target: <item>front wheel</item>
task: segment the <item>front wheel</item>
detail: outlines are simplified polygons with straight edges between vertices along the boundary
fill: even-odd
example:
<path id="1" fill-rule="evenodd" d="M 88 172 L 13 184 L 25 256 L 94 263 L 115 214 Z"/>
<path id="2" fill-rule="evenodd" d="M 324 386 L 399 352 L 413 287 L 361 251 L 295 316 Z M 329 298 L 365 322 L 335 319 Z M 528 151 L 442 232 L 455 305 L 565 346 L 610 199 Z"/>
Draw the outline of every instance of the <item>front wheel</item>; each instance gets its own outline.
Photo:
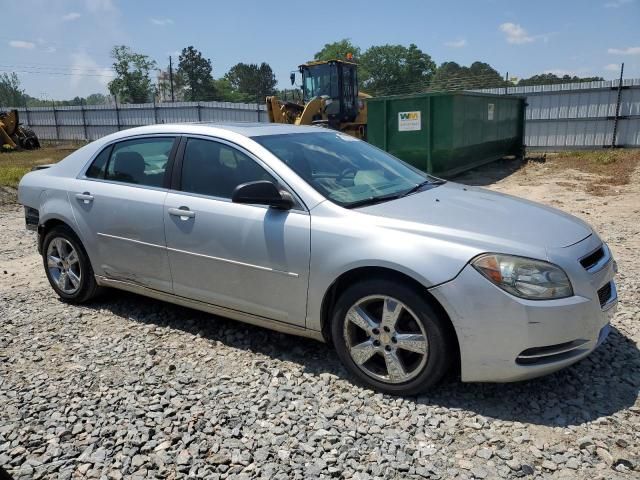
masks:
<path id="1" fill-rule="evenodd" d="M 351 373 L 367 384 L 382 392 L 400 395 L 411 395 L 424 391 L 439 381 L 453 362 L 452 354 L 443 318 L 431 306 L 416 289 L 396 282 L 373 279 L 352 285 L 339 298 L 333 311 L 332 339 L 340 358 Z"/>

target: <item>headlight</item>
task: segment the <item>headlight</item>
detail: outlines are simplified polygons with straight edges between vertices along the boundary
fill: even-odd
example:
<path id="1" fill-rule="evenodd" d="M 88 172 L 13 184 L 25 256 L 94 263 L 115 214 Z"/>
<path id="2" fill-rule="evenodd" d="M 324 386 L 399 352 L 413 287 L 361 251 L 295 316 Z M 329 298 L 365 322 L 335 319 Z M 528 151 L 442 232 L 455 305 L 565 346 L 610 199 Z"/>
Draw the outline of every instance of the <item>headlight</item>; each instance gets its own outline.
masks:
<path id="1" fill-rule="evenodd" d="M 537 300 L 565 298 L 573 295 L 571 283 L 564 271 L 559 267 L 547 262 L 522 257 L 496 254 L 486 254 L 478 257 L 471 262 L 472 266 L 490 281 L 509 293 L 521 298 Z"/>

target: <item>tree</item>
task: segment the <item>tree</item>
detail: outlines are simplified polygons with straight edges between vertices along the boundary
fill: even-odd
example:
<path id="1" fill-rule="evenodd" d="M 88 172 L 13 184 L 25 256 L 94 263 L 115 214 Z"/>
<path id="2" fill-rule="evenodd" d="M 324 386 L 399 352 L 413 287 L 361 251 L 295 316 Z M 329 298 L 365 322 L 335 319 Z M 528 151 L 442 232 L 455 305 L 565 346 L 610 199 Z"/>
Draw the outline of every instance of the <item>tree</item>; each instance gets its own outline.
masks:
<path id="1" fill-rule="evenodd" d="M 501 87 L 508 84 L 502 77 L 499 72 L 488 64 L 483 62 L 476 61 L 472 63 L 470 67 L 462 66 L 454 62 L 444 62 L 437 70 L 429 89 L 441 91 L 477 89 L 497 87 Z"/>
<path id="2" fill-rule="evenodd" d="M 88 95 L 85 100 L 85 104 L 88 105 L 100 105 L 107 104 L 108 100 L 106 96 L 100 93 L 95 93 Z"/>
<path id="3" fill-rule="evenodd" d="M 264 62 L 259 65 L 239 63 L 233 66 L 225 76 L 232 88 L 245 96 L 246 101 L 263 101 L 266 96 L 274 93 L 277 81 L 270 65 Z"/>
<path id="4" fill-rule="evenodd" d="M 522 79 L 518 82 L 518 86 L 545 85 L 553 84 L 574 83 L 597 81 L 602 81 L 603 77 L 582 77 L 566 75 L 560 77 L 552 73 L 544 73 L 542 74 L 534 75 L 526 79 Z"/>
<path id="5" fill-rule="evenodd" d="M 14 73 L 4 73 L 0 75 L 0 106 L 11 107 L 15 107 L 22 106 L 25 101 L 25 93 L 21 88 L 21 84 L 17 74 L 13 72 Z"/>
<path id="6" fill-rule="evenodd" d="M 202 53 L 192 46 L 183 49 L 180 55 L 177 72 L 177 82 L 184 90 L 184 97 L 191 101 L 207 101 L 214 100 L 216 96 L 214 80 L 212 74 L 212 65 L 211 60 L 203 57 Z"/>
<path id="7" fill-rule="evenodd" d="M 153 87 L 149 72 L 155 67 L 156 63 L 146 55 L 136 53 L 126 46 L 122 45 L 113 47 L 111 55 L 114 60 L 113 67 L 116 73 L 116 78 L 109 83 L 108 87 L 111 94 L 116 95 L 121 102 L 128 103 L 143 103 L 148 101 L 153 95 Z"/>
<path id="8" fill-rule="evenodd" d="M 436 65 L 428 54 L 424 53 L 414 43 L 407 47 L 401 45 L 388 45 L 372 46 L 363 53 L 359 65 L 359 76 L 362 89 L 370 93 L 380 94 L 393 93 L 408 93 L 418 91 L 429 83 L 436 69 Z"/>
<path id="9" fill-rule="evenodd" d="M 214 80 L 214 84 L 216 92 L 216 100 L 230 102 L 234 102 L 238 103 L 248 101 L 247 96 L 234 88 L 228 78 L 222 77 Z M 253 97 L 249 100 L 254 100 Z"/>
<path id="10" fill-rule="evenodd" d="M 313 56 L 315 60 L 325 61 L 339 59 L 346 59 L 348 54 L 352 54 L 355 60 L 359 59 L 361 55 L 361 49 L 353 44 L 350 39 L 346 38 L 339 41 L 331 43 L 326 43 L 322 49 Z"/>

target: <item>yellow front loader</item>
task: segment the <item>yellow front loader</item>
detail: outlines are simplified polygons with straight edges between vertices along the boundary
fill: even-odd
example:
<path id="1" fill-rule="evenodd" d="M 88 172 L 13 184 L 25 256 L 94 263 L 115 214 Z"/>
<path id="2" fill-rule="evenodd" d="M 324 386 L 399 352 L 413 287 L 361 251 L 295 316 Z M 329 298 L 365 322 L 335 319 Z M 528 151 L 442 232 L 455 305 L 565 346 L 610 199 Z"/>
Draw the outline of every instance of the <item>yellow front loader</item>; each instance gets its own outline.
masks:
<path id="1" fill-rule="evenodd" d="M 9 111 L 0 112 L 0 147 L 12 149 L 20 148 L 29 149 L 36 149 L 40 147 L 40 143 L 34 131 L 29 128 L 20 124 L 19 119 L 18 111 L 14 109 Z M 4 147 L 6 145 L 9 147 Z"/>
<path id="2" fill-rule="evenodd" d="M 300 125 L 319 125 L 328 127 L 362 139 L 366 139 L 367 111 L 365 99 L 370 96 L 358 91 L 357 74 L 357 64 L 351 61 L 339 60 L 309 62 L 299 66 L 299 70 L 302 75 L 302 103 L 279 100 L 276 96 L 269 96 L 266 100 L 267 111 L 270 122 Z M 296 75 L 292 73 L 292 85 Z"/>

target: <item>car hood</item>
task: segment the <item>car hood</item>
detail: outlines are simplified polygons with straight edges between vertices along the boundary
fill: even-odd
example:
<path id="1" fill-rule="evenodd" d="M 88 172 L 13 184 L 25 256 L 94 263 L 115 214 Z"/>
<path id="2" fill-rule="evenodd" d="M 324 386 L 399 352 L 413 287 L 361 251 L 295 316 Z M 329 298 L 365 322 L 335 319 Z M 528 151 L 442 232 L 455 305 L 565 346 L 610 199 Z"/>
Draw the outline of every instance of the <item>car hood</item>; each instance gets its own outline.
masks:
<path id="1" fill-rule="evenodd" d="M 478 242 L 484 244 L 529 246 L 547 249 L 565 247 L 576 243 L 592 234 L 590 226 L 577 218 L 553 208 L 523 199 L 477 187 L 472 187 L 448 182 L 437 187 L 402 198 L 358 209 L 359 212 L 384 218 L 402 221 L 403 229 L 407 228 L 406 221 L 425 227 L 432 232 L 434 227 L 442 236 L 463 238 L 470 243 Z M 415 231 L 426 231 L 417 225 Z"/>

